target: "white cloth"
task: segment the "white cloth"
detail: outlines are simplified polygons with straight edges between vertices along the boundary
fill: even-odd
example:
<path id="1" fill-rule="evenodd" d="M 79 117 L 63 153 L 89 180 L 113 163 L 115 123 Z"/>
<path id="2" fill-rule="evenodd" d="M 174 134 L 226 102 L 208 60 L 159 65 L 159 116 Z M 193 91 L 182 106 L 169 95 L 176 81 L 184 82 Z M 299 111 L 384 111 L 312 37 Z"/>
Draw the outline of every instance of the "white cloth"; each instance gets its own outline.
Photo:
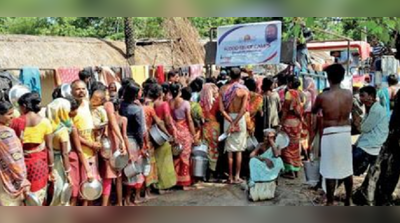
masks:
<path id="1" fill-rule="evenodd" d="M 225 145 L 225 151 L 230 152 L 242 152 L 246 150 L 247 144 L 247 128 L 245 119 L 244 115 L 239 122 L 238 124 L 240 128 L 240 131 L 238 132 L 233 133 L 227 137 Z M 224 126 L 224 132 L 227 132 L 230 125 L 229 121 L 225 121 Z M 229 114 L 233 121 L 238 115 L 239 114 L 235 114 L 231 113 L 233 114 Z"/>
<path id="2" fill-rule="evenodd" d="M 23 195 L 17 196 L 19 197 L 14 197 L 7 193 L 7 192 L 4 188 L 3 183 L 1 177 L 0 180 L 0 206 L 21 206 L 23 205 L 23 201 L 24 199 Z"/>
<path id="3" fill-rule="evenodd" d="M 338 179 L 336 180 L 344 179 L 348 177 L 353 175 L 353 160 L 352 149 L 351 126 L 343 126 L 341 127 L 333 127 L 325 128 L 324 131 L 321 144 L 321 153 L 320 172 L 322 176 L 326 179 Z"/>

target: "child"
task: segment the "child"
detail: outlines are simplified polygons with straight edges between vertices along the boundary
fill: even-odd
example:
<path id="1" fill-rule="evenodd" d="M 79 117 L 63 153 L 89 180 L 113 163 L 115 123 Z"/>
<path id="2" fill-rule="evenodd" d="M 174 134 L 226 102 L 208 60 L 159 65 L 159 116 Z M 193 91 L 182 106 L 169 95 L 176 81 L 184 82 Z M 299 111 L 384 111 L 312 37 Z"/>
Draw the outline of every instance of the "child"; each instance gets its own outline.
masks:
<path id="1" fill-rule="evenodd" d="M 101 90 L 97 90 L 93 92 L 93 93 L 90 100 L 91 111 L 93 119 L 94 126 L 95 128 L 94 133 L 96 141 L 99 142 L 103 136 L 108 123 L 108 120 L 106 111 L 104 107 L 104 103 L 106 102 L 106 93 Z"/>
<path id="2" fill-rule="evenodd" d="M 116 98 L 113 102 L 114 107 L 115 111 L 115 115 L 116 119 L 121 131 L 122 136 L 124 140 L 124 142 L 122 142 L 126 145 L 129 145 L 128 141 L 127 130 L 127 125 L 128 121 L 126 117 L 121 116 L 119 113 L 120 105 L 120 101 L 117 99 Z M 132 205 L 130 199 L 131 194 L 127 192 L 126 191 L 124 206 L 130 206 Z M 122 177 L 119 177 L 118 180 L 117 184 L 121 183 L 121 191 L 122 189 Z M 126 190 L 129 191 L 131 190 Z"/>

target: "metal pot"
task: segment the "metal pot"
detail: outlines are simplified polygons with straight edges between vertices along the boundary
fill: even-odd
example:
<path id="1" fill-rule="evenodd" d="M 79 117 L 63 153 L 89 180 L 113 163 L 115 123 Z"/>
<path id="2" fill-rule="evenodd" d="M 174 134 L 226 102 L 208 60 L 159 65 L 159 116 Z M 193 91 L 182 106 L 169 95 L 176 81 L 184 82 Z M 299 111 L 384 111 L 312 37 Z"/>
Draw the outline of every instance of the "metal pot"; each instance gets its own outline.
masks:
<path id="1" fill-rule="evenodd" d="M 154 125 L 150 130 L 150 135 L 154 141 L 158 146 L 161 146 L 168 141 L 169 141 L 170 138 L 163 132 L 159 129 L 157 125 Z"/>
<path id="2" fill-rule="evenodd" d="M 129 156 L 127 152 L 125 155 L 122 155 L 120 151 L 118 150 L 114 152 L 110 159 L 110 164 L 113 169 L 117 171 L 121 171 L 128 165 L 129 161 Z"/>
<path id="3" fill-rule="evenodd" d="M 204 178 L 206 175 L 209 163 L 208 158 L 200 156 L 194 156 L 191 158 L 192 162 L 192 176 L 200 178 Z"/>
<path id="4" fill-rule="evenodd" d="M 72 196 L 72 192 L 73 188 L 71 184 L 67 183 L 65 183 L 62 189 L 61 196 L 61 204 L 64 205 L 68 204 L 69 203 Z"/>
<path id="5" fill-rule="evenodd" d="M 249 136 L 247 139 L 247 145 L 246 150 L 251 152 L 256 149 L 259 143 L 257 139 L 253 136 Z"/>
<path id="6" fill-rule="evenodd" d="M 172 146 L 172 152 L 173 156 L 178 157 L 176 156 L 180 156 L 180 155 L 183 151 L 183 146 L 180 144 L 176 144 Z"/>
<path id="7" fill-rule="evenodd" d="M 106 159 L 110 159 L 112 155 L 111 141 L 106 137 L 104 137 L 101 139 L 102 149 L 100 152 L 101 156 Z"/>
<path id="8" fill-rule="evenodd" d="M 69 97 L 73 96 L 72 95 L 72 91 L 71 86 L 70 84 L 62 84 L 61 87 L 61 93 L 64 98 Z"/>
<path id="9" fill-rule="evenodd" d="M 29 192 L 25 198 L 25 205 L 28 206 L 42 206 L 41 202 L 40 201 L 37 196 L 33 193 L 31 192 L 30 194 Z"/>
<path id="10" fill-rule="evenodd" d="M 138 165 L 133 162 L 129 163 L 124 169 L 124 173 L 127 178 L 131 178 L 139 174 L 140 174 L 140 173 L 137 167 L 137 166 Z"/>
<path id="11" fill-rule="evenodd" d="M 288 147 L 290 143 L 290 139 L 288 135 L 284 132 L 281 132 L 277 134 L 276 142 L 276 146 L 280 149 L 284 149 Z"/>
<path id="12" fill-rule="evenodd" d="M 15 85 L 15 86 L 11 88 L 8 94 L 10 102 L 16 107 L 18 107 L 18 101 L 20 97 L 27 93 L 30 93 L 31 91 L 27 86 L 23 85 Z"/>
<path id="13" fill-rule="evenodd" d="M 151 171 L 151 161 L 149 156 L 143 160 L 143 175 L 146 177 L 150 175 Z"/>
<path id="14" fill-rule="evenodd" d="M 207 157 L 208 152 L 208 148 L 207 145 L 203 144 L 202 144 L 198 146 L 194 146 L 192 150 L 192 155 L 195 156 L 200 156 Z"/>
<path id="15" fill-rule="evenodd" d="M 103 191 L 103 187 L 101 182 L 98 180 L 94 180 L 91 182 L 87 181 L 83 183 L 82 184 L 80 188 L 80 193 L 81 195 L 85 200 L 92 201 L 99 199 L 101 196 Z"/>

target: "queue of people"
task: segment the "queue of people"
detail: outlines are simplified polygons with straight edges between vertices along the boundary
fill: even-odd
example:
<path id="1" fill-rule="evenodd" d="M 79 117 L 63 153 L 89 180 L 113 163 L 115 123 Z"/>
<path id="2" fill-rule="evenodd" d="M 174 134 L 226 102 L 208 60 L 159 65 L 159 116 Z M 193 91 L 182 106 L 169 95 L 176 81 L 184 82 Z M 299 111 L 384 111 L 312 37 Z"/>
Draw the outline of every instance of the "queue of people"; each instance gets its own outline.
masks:
<path id="1" fill-rule="evenodd" d="M 351 115 L 354 101 L 352 93 L 339 87 L 344 77 L 344 68 L 339 65 L 332 65 L 326 69 L 331 87 L 320 95 L 312 78 L 307 78 L 302 82 L 294 76 L 274 78 L 268 77 L 258 80 L 250 76 L 242 78 L 243 69 L 233 68 L 222 71 L 218 79 L 198 77 L 190 83 L 181 80 L 175 71 L 169 72 L 167 82 L 161 85 L 151 77 L 140 86 L 132 79 L 125 79 L 120 84 L 113 83 L 109 86 L 86 79 L 74 81 L 71 85 L 71 96 L 66 97 L 56 88 L 51 103 L 43 109 L 40 105 L 41 99 L 37 92 L 28 93 L 19 98 L 16 108 L 6 101 L 0 102 L 0 204 L 5 206 L 24 205 L 27 196 L 35 196 L 40 204 L 53 206 L 100 205 L 132 206 L 140 204 L 154 198 L 154 194 L 170 193 L 172 189 L 194 190 L 198 181 L 219 181 L 231 184 L 248 184 L 249 188 L 259 188 L 276 186 L 276 180 L 281 176 L 292 180 L 298 178 L 304 160 L 308 160 L 313 140 L 321 135 L 321 176 L 326 180 L 327 204 L 333 204 L 336 180 L 344 180 L 347 191 L 346 205 L 350 203 L 353 184 L 351 176 L 365 173 L 368 167 L 373 164 L 388 134 L 388 117 L 382 105 L 377 101 L 378 93 L 375 88 L 367 86 L 360 90 L 360 101 L 366 108 L 366 113 L 359 123 L 361 136 L 354 149 L 351 140 Z M 129 163 L 139 166 L 146 162 L 149 168 L 141 171 L 133 177 L 127 177 L 123 170 L 114 168 L 109 157 L 104 155 L 104 137 L 110 140 L 112 153 L 129 156 Z M 203 179 L 192 175 L 192 148 L 203 144 L 207 146 L 208 174 Z M 101 200 L 86 199 L 81 192 L 81 184 L 95 181 L 102 182 Z M 170 139 L 162 145 L 157 144 L 149 132 L 154 125 Z M 285 132 L 289 140 L 288 147 L 280 148 L 276 142 L 278 132 Z M 256 137 L 260 143 L 251 151 L 247 150 L 248 137 Z M 70 199 L 65 201 L 63 187 L 67 184 L 72 186 Z M 390 87 L 388 93 L 392 101 L 394 88 Z M 20 117 L 14 117 L 14 109 L 19 109 Z M 181 151 L 177 154 L 173 154 L 178 145 Z"/>

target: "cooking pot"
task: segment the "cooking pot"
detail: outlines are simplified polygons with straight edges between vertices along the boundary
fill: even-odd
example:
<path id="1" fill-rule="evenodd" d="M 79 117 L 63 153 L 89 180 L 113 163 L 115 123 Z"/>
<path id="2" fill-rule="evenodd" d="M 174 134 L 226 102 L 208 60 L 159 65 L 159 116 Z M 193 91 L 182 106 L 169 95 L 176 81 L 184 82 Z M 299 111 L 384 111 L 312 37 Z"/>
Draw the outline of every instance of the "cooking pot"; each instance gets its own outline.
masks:
<path id="1" fill-rule="evenodd" d="M 172 146 L 172 150 L 173 156 L 177 157 L 178 156 L 183 152 L 183 146 L 180 144 L 176 144 Z"/>
<path id="2" fill-rule="evenodd" d="M 255 136 L 249 136 L 247 139 L 247 145 L 246 150 L 251 152 L 257 148 L 258 144 L 259 144 L 257 138 L 256 140 Z"/>
<path id="3" fill-rule="evenodd" d="M 42 206 L 42 205 L 40 201 L 38 198 L 34 193 L 31 192 L 27 194 L 25 198 L 25 205 L 28 206 Z"/>
<path id="4" fill-rule="evenodd" d="M 61 196 L 61 204 L 64 205 L 68 204 L 69 203 L 72 196 L 72 192 L 73 188 L 71 184 L 67 183 L 65 183 L 62 189 Z"/>
<path id="5" fill-rule="evenodd" d="M 163 132 L 159 129 L 157 125 L 154 125 L 150 130 L 150 135 L 154 141 L 158 146 L 161 146 L 168 141 L 169 141 L 169 137 Z"/>
<path id="6" fill-rule="evenodd" d="M 133 162 L 129 163 L 124 169 L 124 173 L 127 178 L 131 178 L 139 174 L 138 168 L 137 168 L 135 163 Z"/>
<path id="7" fill-rule="evenodd" d="M 61 87 L 61 93 L 64 98 L 71 97 L 72 97 L 72 89 L 70 84 L 62 84 Z"/>
<path id="8" fill-rule="evenodd" d="M 11 88 L 8 94 L 10 102 L 15 106 L 13 107 L 18 107 L 18 101 L 20 97 L 27 93 L 30 93 L 31 91 L 27 86 L 23 85 L 15 85 L 15 86 Z"/>
<path id="9" fill-rule="evenodd" d="M 192 176 L 200 178 L 204 178 L 206 175 L 208 167 L 208 162 L 209 164 L 208 158 L 200 156 L 194 156 L 191 158 L 192 162 Z"/>
<path id="10" fill-rule="evenodd" d="M 276 140 L 275 143 L 276 141 L 276 146 L 280 149 L 284 149 L 288 147 L 290 142 L 290 140 L 288 136 L 285 132 L 281 132 L 277 134 Z"/>
<path id="11" fill-rule="evenodd" d="M 125 155 L 122 155 L 120 151 L 118 150 L 114 152 L 110 159 L 110 164 L 113 169 L 117 171 L 121 171 L 122 170 L 128 165 L 129 161 L 129 156 L 127 152 Z"/>
<path id="12" fill-rule="evenodd" d="M 202 144 L 198 146 L 194 146 L 192 150 L 192 155 L 195 156 L 200 156 L 207 157 L 208 153 L 208 149 L 207 145 L 203 144 Z"/>
<path id="13" fill-rule="evenodd" d="M 81 196 L 86 200 L 91 201 L 93 201 L 99 199 L 101 196 L 103 191 L 103 187 L 101 182 L 98 180 L 94 180 L 91 182 L 87 181 L 81 184 L 80 191 Z"/>
<path id="14" fill-rule="evenodd" d="M 102 148 L 100 152 L 101 156 L 106 159 L 110 159 L 112 155 L 111 141 L 106 137 L 103 137 L 101 140 Z"/>

